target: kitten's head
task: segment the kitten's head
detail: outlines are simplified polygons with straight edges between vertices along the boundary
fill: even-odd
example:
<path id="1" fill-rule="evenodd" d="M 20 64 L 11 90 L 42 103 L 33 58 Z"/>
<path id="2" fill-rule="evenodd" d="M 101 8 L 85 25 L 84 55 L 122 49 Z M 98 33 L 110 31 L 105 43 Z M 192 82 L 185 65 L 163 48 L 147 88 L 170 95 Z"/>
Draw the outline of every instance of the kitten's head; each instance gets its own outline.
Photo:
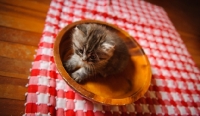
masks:
<path id="1" fill-rule="evenodd" d="M 83 24 L 76 26 L 73 33 L 72 40 L 74 53 L 78 55 L 81 59 L 84 62 L 88 64 L 93 64 L 102 65 L 108 61 L 113 54 L 115 47 L 114 43 L 110 38 L 109 31 L 104 27 L 100 25 L 92 24 Z"/>

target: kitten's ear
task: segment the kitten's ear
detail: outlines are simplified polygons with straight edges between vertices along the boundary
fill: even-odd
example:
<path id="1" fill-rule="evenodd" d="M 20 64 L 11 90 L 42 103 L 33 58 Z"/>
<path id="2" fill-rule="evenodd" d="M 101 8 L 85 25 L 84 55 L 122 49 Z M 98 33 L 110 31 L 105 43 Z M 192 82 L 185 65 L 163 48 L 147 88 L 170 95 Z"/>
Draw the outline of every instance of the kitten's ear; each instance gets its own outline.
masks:
<path id="1" fill-rule="evenodd" d="M 81 25 L 77 25 L 76 28 L 77 29 L 84 33 L 86 35 L 87 34 L 87 30 L 85 25 L 83 24 Z"/>
<path id="2" fill-rule="evenodd" d="M 115 49 L 115 45 L 113 44 L 108 43 L 104 43 L 103 45 L 102 43 L 102 48 L 104 51 L 109 53 L 114 51 Z"/>

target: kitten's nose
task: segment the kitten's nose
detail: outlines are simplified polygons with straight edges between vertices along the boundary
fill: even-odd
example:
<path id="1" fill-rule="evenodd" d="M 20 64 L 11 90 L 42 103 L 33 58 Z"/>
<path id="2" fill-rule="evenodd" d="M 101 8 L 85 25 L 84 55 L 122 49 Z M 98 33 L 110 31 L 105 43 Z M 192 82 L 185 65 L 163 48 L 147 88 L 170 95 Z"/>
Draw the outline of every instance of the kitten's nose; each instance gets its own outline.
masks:
<path id="1" fill-rule="evenodd" d="M 82 59 L 82 61 L 86 61 L 86 59 Z"/>
<path id="2" fill-rule="evenodd" d="M 82 58 L 82 61 L 86 61 L 87 59 L 88 58 L 84 55 Z"/>

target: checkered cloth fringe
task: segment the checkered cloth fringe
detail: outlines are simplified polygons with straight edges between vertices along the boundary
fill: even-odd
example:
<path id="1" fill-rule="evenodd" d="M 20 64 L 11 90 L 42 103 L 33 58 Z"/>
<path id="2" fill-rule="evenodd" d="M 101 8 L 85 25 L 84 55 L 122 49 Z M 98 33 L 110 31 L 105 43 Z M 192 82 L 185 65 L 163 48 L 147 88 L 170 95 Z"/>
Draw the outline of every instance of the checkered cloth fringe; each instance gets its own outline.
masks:
<path id="1" fill-rule="evenodd" d="M 25 104 L 25 115 L 31 116 L 36 115 L 45 116 L 49 115 L 66 116 L 116 116 L 120 115 L 124 116 L 141 115 L 200 115 L 200 73 L 187 50 L 179 35 L 170 21 L 166 13 L 162 8 L 143 1 L 135 0 L 57 0 L 53 0 L 50 5 L 45 24 L 45 26 L 32 67 L 28 85 L 27 100 Z M 106 106 L 86 100 L 68 86 L 57 71 L 53 57 L 52 51 L 56 35 L 63 27 L 75 21 L 81 20 L 84 19 L 95 19 L 107 22 L 115 25 L 126 31 L 135 38 L 138 43 L 142 46 L 150 61 L 153 75 L 151 85 L 145 95 L 136 102 L 129 105 L 121 106 Z"/>

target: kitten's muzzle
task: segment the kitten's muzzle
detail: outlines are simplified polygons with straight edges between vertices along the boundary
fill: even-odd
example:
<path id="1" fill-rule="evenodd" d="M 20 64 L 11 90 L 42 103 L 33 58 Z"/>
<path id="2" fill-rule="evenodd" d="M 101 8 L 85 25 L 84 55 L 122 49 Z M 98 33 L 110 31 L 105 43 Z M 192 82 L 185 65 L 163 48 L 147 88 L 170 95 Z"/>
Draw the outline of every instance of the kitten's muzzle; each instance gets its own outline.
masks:
<path id="1" fill-rule="evenodd" d="M 88 56 L 84 55 L 83 54 L 82 61 L 87 61 L 87 57 Z"/>
<path id="2" fill-rule="evenodd" d="M 82 61 L 87 62 L 87 59 L 82 59 Z"/>

